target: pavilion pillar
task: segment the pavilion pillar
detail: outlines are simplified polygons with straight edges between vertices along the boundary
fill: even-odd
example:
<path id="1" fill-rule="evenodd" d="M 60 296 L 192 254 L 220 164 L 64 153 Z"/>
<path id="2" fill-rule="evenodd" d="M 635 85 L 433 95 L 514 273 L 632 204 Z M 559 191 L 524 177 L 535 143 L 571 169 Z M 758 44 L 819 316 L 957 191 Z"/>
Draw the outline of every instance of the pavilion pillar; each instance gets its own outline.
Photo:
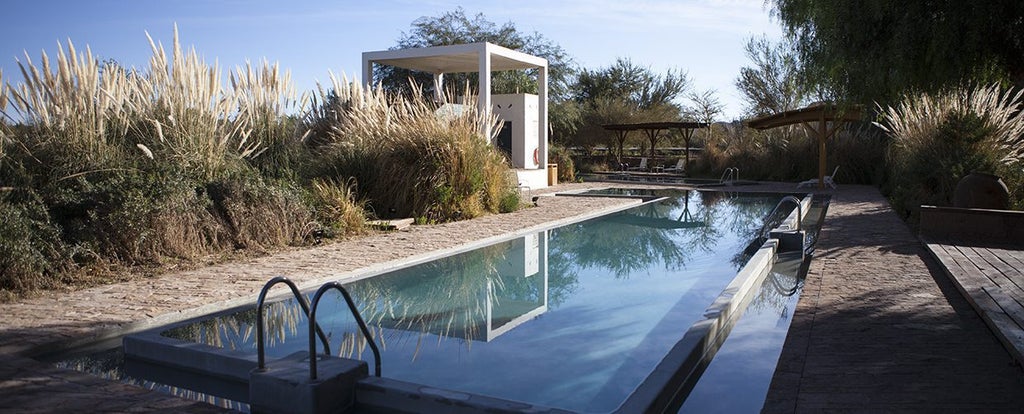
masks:
<path id="1" fill-rule="evenodd" d="M 362 62 L 362 76 L 363 84 L 368 88 L 366 89 L 371 89 L 373 85 L 372 71 L 373 69 L 373 62 L 369 60 L 364 56 Z"/>
<path id="2" fill-rule="evenodd" d="M 548 137 L 548 93 L 547 66 L 545 65 L 539 68 L 538 81 L 538 119 L 539 123 L 538 128 L 538 146 L 540 155 L 539 159 L 540 163 L 539 169 L 546 169 L 549 158 Z"/>
<path id="3" fill-rule="evenodd" d="M 485 44 L 482 51 L 479 55 L 479 78 L 478 101 L 478 109 L 481 116 L 488 117 L 492 111 L 491 100 L 491 55 Z M 483 133 L 485 138 L 489 143 L 492 138 L 490 122 L 484 122 L 484 128 Z"/>

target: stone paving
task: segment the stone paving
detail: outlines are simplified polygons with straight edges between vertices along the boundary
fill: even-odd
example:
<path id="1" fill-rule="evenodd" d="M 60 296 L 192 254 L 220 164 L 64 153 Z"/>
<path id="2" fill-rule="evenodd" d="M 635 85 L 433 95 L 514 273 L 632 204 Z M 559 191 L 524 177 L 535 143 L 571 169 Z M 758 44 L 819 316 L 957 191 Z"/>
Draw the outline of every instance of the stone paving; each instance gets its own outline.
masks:
<path id="1" fill-rule="evenodd" d="M 765 412 L 872 411 L 967 411 L 1024 412 L 1024 376 L 973 311 L 924 254 L 921 246 L 873 187 L 843 186 L 835 193 L 822 236 L 765 407 Z M 0 412 L 219 412 L 218 408 L 53 367 L 27 357 L 112 335 L 168 323 L 239 304 L 252 303 L 261 285 L 271 276 L 284 273 L 304 286 L 315 286 L 326 280 L 347 277 L 366 267 L 382 269 L 441 250 L 448 251 L 548 223 L 579 218 L 624 207 L 637 201 L 619 199 L 544 197 L 536 207 L 514 213 L 434 226 L 415 226 L 408 231 L 380 234 L 255 259 L 72 292 L 56 292 L 0 307 Z M 793 191 L 793 185 L 782 183 L 729 188 L 738 191 Z M 562 185 L 558 190 L 610 185 L 598 183 Z"/>
<path id="2" fill-rule="evenodd" d="M 834 195 L 817 247 L 763 411 L 769 413 L 820 412 L 1024 412 L 1024 374 L 965 299 L 956 290 L 908 227 L 898 219 L 875 188 L 843 185 Z"/>

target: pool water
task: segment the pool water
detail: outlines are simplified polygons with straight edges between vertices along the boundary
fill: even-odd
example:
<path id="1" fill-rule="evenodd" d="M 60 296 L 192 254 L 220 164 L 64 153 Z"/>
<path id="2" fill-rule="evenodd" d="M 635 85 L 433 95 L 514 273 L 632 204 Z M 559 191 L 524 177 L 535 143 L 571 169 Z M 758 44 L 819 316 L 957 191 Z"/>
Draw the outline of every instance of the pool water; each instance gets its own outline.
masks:
<path id="1" fill-rule="evenodd" d="M 748 195 L 664 189 L 650 194 L 668 198 L 607 216 L 521 236 L 489 246 L 346 284 L 382 351 L 383 377 L 443 388 L 583 412 L 614 411 L 640 384 L 746 263 L 745 248 L 754 240 L 768 213 L 783 195 L 775 194 Z M 255 352 L 255 309 L 232 313 L 169 329 L 163 335 L 220 347 Z M 317 309 L 318 322 L 330 338 L 332 354 L 373 362 L 373 358 L 340 295 L 328 292 Z M 308 349 L 308 325 L 296 301 L 288 300 L 267 306 L 268 357 L 277 358 Z"/>

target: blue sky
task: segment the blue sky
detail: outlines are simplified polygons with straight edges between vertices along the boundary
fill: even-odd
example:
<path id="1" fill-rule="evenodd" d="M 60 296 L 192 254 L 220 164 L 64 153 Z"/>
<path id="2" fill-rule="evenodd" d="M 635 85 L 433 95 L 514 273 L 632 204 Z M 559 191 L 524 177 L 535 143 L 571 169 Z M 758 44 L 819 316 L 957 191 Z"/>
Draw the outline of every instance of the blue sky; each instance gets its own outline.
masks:
<path id="1" fill-rule="evenodd" d="M 192 46 L 209 61 L 218 60 L 223 70 L 265 58 L 291 70 L 293 81 L 300 90 L 312 89 L 316 80 L 326 81 L 329 70 L 358 77 L 361 52 L 392 48 L 417 17 L 438 15 L 462 6 L 468 14 L 483 13 L 488 20 L 498 23 L 512 21 L 521 32 L 538 32 L 563 47 L 581 67 L 595 68 L 609 65 L 622 56 L 660 72 L 673 67 L 687 71 L 697 90 L 715 89 L 726 106 L 725 119 L 739 117 L 743 104 L 733 85 L 741 67 L 748 64 L 742 48 L 750 36 L 781 37 L 781 30 L 761 0 L 566 0 L 468 1 L 422 0 L 341 1 L 185 0 L 176 1 L 128 0 L 62 1 L 46 0 L 2 1 L 0 11 L 6 18 L 0 28 L 0 64 L 6 83 L 21 81 L 15 58 L 24 60 L 25 50 L 35 62 L 43 49 L 52 56 L 57 52 L 57 43 L 71 39 L 80 50 L 88 44 L 95 55 L 114 59 L 127 66 L 145 67 L 150 53 L 146 32 L 169 47 L 175 22 L 178 26 L 183 46 Z"/>

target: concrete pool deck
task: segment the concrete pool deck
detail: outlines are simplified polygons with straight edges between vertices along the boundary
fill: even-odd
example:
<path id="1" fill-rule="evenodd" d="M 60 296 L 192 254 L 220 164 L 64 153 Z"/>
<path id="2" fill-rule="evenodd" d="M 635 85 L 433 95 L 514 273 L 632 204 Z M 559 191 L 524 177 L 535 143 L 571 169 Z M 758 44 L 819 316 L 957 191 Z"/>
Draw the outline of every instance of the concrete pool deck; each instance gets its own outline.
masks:
<path id="1" fill-rule="evenodd" d="M 1024 375 L 973 310 L 948 281 L 874 187 L 840 186 L 834 197 L 764 410 L 770 412 L 864 411 L 1020 411 L 1024 404 Z M 374 264 L 408 259 L 548 223 L 619 208 L 636 201 L 608 198 L 545 198 L 537 207 L 514 213 L 434 226 L 416 226 L 408 232 L 381 234 L 246 261 L 66 293 L 54 292 L 0 307 L 0 412 L 128 411 L 137 412 L 217 412 L 217 408 L 53 367 L 27 358 L 39 351 L 125 329 L 140 329 L 209 312 L 217 306 L 250 300 L 268 278 L 281 273 L 309 284 Z M 728 187 L 724 190 L 770 192 L 796 190 L 792 183 Z M 639 186 L 603 183 L 559 185 L 559 191 L 600 186 Z"/>

